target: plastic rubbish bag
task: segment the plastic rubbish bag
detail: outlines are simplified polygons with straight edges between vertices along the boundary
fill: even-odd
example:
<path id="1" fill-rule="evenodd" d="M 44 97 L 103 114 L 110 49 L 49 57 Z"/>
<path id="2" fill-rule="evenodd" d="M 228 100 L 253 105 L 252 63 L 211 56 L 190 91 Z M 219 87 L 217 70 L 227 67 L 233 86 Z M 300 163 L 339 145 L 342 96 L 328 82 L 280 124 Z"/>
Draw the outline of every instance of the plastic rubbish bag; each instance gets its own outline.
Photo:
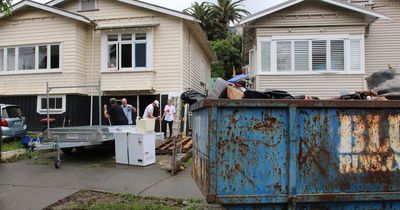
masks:
<path id="1" fill-rule="evenodd" d="M 190 90 L 183 92 L 180 97 L 182 101 L 191 105 L 202 100 L 207 97 L 205 95 L 197 91 L 193 90 Z"/>

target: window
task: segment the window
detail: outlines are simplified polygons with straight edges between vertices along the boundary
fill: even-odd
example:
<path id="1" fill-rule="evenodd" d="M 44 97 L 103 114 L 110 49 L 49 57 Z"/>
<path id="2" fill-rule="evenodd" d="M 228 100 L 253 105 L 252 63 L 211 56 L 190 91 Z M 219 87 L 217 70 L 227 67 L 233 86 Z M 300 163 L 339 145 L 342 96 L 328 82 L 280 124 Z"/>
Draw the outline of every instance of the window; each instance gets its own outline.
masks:
<path id="1" fill-rule="evenodd" d="M 52 95 L 54 96 L 49 96 L 49 112 L 52 114 L 61 114 L 65 112 L 66 108 L 66 96 L 56 96 Z M 37 112 L 41 114 L 43 114 L 47 113 L 47 97 L 45 96 L 38 96 L 37 103 Z"/>
<path id="2" fill-rule="evenodd" d="M 315 71 L 327 70 L 327 41 L 323 40 L 315 40 L 317 41 L 312 41 L 312 70 Z"/>
<path id="3" fill-rule="evenodd" d="M 271 42 L 267 41 L 263 42 L 261 42 L 261 71 L 264 72 L 270 72 L 271 70 Z"/>
<path id="4" fill-rule="evenodd" d="M 330 36 L 333 38 L 325 39 L 321 36 L 311 37 L 313 36 L 293 37 L 289 39 L 285 39 L 285 37 L 259 38 L 257 51 L 260 67 L 258 67 L 258 72 L 263 73 L 288 74 L 303 73 L 321 73 L 325 72 L 346 73 L 361 73 L 364 71 L 363 66 L 363 55 L 364 57 L 363 47 L 364 41 L 362 35 L 350 35 L 342 37 L 336 36 Z"/>
<path id="5" fill-rule="evenodd" d="M 19 68 L 17 69 L 22 70 L 31 70 L 35 69 L 35 48 L 34 46 L 32 47 L 20 47 L 19 50 L 18 60 Z"/>
<path id="6" fill-rule="evenodd" d="M 4 69 L 4 49 L 0 49 L 0 71 L 3 71 Z"/>
<path id="7" fill-rule="evenodd" d="M 106 35 L 106 45 L 105 43 L 106 50 L 105 57 L 103 57 L 104 66 L 108 70 L 124 70 L 145 69 L 149 69 L 149 37 L 148 33 L 124 33 L 122 34 L 112 34 Z"/>
<path id="8" fill-rule="evenodd" d="M 80 5 L 81 11 L 87 11 L 96 10 L 97 8 L 97 0 L 80 0 Z"/>
<path id="9" fill-rule="evenodd" d="M 291 69 L 291 46 L 291 41 L 278 41 L 277 44 L 277 71 L 290 71 Z"/>
<path id="10" fill-rule="evenodd" d="M 60 55 L 60 44 L 54 44 L 52 45 L 38 45 L 24 46 L 10 47 L 0 48 L 0 71 L 6 70 L 9 71 L 15 71 L 38 70 L 42 70 L 59 69 L 61 56 Z"/>

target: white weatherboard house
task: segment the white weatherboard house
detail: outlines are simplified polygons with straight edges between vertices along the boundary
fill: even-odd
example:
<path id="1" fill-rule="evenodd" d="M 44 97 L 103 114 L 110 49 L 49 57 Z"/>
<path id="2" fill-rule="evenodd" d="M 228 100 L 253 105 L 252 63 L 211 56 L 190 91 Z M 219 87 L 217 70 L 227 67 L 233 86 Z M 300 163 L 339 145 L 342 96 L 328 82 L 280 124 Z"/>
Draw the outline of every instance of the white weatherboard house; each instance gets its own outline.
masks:
<path id="1" fill-rule="evenodd" d="M 241 21 L 244 36 L 243 40 L 244 58 L 250 64 L 250 68 L 255 79 L 256 90 L 275 89 L 285 90 L 294 95 L 305 94 L 325 98 L 339 96 L 341 91 L 352 92 L 366 88 L 365 77 L 376 71 L 387 69 L 389 66 L 397 68 L 400 63 L 400 2 L 396 0 L 290 0 L 247 17 Z"/>
<path id="2" fill-rule="evenodd" d="M 142 1 L 130 0 L 54 0 L 44 4 L 25 0 L 13 5 L 13 13 L 10 17 L 2 15 L 0 19 L 0 102 L 21 105 L 28 120 L 28 125 L 32 128 L 38 127 L 40 119 L 45 112 L 46 81 L 52 86 L 68 86 L 97 84 L 100 79 L 104 96 L 103 104 L 107 103 L 110 97 L 125 98 L 136 107 L 139 98 L 140 115 L 146 106 L 157 98 L 164 101 L 170 97 L 178 98 L 180 92 L 190 88 L 204 93 L 210 74 L 210 65 L 215 55 L 196 19 L 182 13 Z M 73 89 L 56 89 L 51 92 L 50 106 L 51 112 L 60 125 L 64 115 L 70 125 L 83 125 L 89 123 L 90 89 L 75 88 Z"/>

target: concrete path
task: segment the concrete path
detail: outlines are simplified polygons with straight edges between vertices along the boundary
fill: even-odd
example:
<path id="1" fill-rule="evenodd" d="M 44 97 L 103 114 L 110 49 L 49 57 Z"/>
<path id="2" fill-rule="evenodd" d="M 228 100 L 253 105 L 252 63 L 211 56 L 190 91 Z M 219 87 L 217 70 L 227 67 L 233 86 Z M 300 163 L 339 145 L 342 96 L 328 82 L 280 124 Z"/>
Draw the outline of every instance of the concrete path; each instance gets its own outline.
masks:
<path id="1" fill-rule="evenodd" d="M 55 170 L 53 162 L 54 153 L 47 154 L 42 156 L 38 159 L 33 159 L 22 161 L 15 163 L 6 163 L 0 164 L 0 209 L 5 210 L 14 210 L 18 209 L 31 210 L 41 209 L 82 189 L 90 189 L 103 191 L 129 193 L 139 195 L 179 198 L 191 198 L 202 199 L 204 198 L 195 183 L 190 174 L 190 167 L 176 176 L 172 176 L 168 173 L 160 169 L 160 165 L 156 164 L 146 167 L 123 166 L 114 164 L 112 159 L 113 151 L 108 148 L 91 148 L 86 149 L 81 152 L 76 152 L 68 156 L 63 155 L 61 169 Z"/>

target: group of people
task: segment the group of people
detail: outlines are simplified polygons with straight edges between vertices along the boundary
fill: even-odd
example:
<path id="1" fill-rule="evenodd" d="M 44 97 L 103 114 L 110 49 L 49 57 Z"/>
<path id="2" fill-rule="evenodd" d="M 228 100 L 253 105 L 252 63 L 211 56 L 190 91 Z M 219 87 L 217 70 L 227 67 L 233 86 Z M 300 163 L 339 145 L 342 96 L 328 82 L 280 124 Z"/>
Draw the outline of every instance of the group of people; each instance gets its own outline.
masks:
<path id="1" fill-rule="evenodd" d="M 104 115 L 109 121 L 110 125 L 133 125 L 133 120 L 132 118 L 137 111 L 136 108 L 129 104 L 126 98 L 121 99 L 121 105 L 117 105 L 117 100 L 114 98 L 110 98 L 110 106 L 104 105 Z M 176 112 L 176 108 L 172 103 L 171 99 L 168 99 L 166 104 L 164 108 L 163 116 L 154 117 L 154 112 L 155 108 L 159 108 L 160 104 L 158 100 L 153 101 L 152 103 L 147 106 L 144 112 L 142 119 L 158 119 L 163 120 L 164 124 L 165 124 L 165 128 L 169 127 L 169 138 L 173 137 L 172 136 L 172 129 L 173 123 L 175 119 L 174 115 Z M 164 130 L 165 139 L 166 137 L 166 130 Z"/>

